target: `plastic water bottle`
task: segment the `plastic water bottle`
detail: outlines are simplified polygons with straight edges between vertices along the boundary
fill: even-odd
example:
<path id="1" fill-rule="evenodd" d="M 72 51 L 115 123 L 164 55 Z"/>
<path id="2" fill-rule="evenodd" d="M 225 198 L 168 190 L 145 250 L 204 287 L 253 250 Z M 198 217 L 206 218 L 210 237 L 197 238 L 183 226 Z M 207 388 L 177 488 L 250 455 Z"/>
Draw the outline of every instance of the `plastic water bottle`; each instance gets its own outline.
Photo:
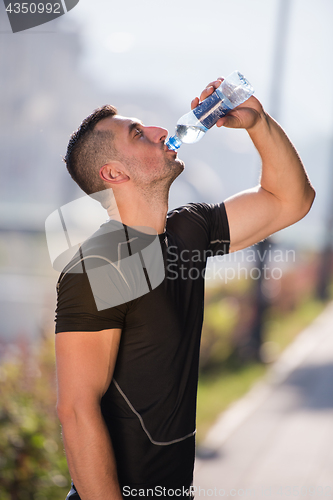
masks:
<path id="1" fill-rule="evenodd" d="M 204 100 L 194 109 L 180 118 L 177 123 L 175 135 L 170 137 L 166 143 L 168 148 L 175 151 L 180 147 L 182 143 L 194 143 L 200 140 L 204 135 L 220 118 L 224 116 L 230 111 L 247 100 L 255 91 L 247 79 L 238 71 L 234 71 L 231 75 L 229 75 L 213 93 Z"/>

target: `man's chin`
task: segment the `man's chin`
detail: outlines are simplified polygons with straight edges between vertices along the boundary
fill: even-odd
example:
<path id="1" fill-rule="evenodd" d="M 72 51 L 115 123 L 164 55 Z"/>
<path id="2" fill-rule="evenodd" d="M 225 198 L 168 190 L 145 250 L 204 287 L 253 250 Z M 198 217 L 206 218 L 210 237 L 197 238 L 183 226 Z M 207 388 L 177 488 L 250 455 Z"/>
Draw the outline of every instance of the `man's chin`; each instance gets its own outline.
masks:
<path id="1" fill-rule="evenodd" d="M 185 165 L 184 161 L 181 160 L 177 158 L 176 161 L 176 162 L 179 166 L 181 168 L 181 172 L 185 169 Z"/>
<path id="2" fill-rule="evenodd" d="M 178 160 L 177 158 L 176 164 L 173 168 L 173 175 L 171 181 L 172 182 L 184 171 L 185 167 L 185 163 L 181 160 Z"/>
<path id="3" fill-rule="evenodd" d="M 184 161 L 180 160 L 177 156 L 174 160 L 174 163 L 177 169 L 177 166 L 180 170 L 180 173 L 184 170 L 185 166 L 185 165 Z"/>

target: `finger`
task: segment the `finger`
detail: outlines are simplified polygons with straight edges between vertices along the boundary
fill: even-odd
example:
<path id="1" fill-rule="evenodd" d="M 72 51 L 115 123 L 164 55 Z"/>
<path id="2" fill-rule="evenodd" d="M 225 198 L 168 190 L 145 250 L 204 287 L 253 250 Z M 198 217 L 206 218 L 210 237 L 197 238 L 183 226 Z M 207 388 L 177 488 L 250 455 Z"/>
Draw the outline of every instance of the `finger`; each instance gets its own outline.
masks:
<path id="1" fill-rule="evenodd" d="M 226 120 L 224 116 L 223 118 L 221 118 L 216 122 L 216 126 L 219 127 L 225 126 L 224 125 Z"/>
<path id="2" fill-rule="evenodd" d="M 212 86 L 214 86 L 214 88 L 218 88 L 218 87 L 221 83 L 224 80 L 222 79 L 224 78 L 220 77 L 215 80 L 209 83 L 206 87 L 206 88 Z"/>
<path id="3" fill-rule="evenodd" d="M 195 98 L 191 101 L 191 110 L 192 110 L 198 106 L 199 102 L 199 98 L 197 97 Z"/>
<path id="4" fill-rule="evenodd" d="M 202 92 L 200 96 L 200 101 L 202 101 L 208 97 L 210 95 L 220 86 L 223 79 L 224 78 L 220 77 L 219 78 L 215 80 L 212 82 L 210 82 Z"/>
<path id="5" fill-rule="evenodd" d="M 216 89 L 213 85 L 209 85 L 204 89 L 200 95 L 200 101 L 203 101 L 205 99 L 215 91 Z"/>
<path id="6" fill-rule="evenodd" d="M 241 122 L 237 114 L 233 114 L 232 112 L 221 118 L 216 122 L 216 126 L 218 127 L 222 127 L 223 126 L 227 128 L 241 128 L 242 126 Z"/>

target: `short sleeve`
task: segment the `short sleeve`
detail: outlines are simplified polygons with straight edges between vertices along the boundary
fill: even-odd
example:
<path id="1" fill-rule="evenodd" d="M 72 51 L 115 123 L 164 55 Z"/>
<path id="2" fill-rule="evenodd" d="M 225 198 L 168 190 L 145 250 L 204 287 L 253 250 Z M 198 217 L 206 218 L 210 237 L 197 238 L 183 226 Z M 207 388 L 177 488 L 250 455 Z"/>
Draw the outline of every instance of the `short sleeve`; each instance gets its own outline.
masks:
<path id="1" fill-rule="evenodd" d="M 170 220 L 173 221 L 181 227 L 181 234 L 186 234 L 187 240 L 197 239 L 201 234 L 205 241 L 205 249 L 212 251 L 212 256 L 221 255 L 229 253 L 230 241 L 229 225 L 224 203 L 217 204 L 197 203 L 190 203 L 184 206 L 174 210 L 169 214 Z"/>
<path id="2" fill-rule="evenodd" d="M 203 209 L 207 211 L 207 220 L 209 224 L 210 236 L 209 249 L 211 249 L 214 255 L 225 254 L 229 253 L 230 245 L 230 236 L 228 220 L 226 212 L 224 203 L 219 203 L 221 204 L 207 205 L 207 206 L 203 204 Z"/>
<path id="3" fill-rule="evenodd" d="M 72 273 L 62 274 L 58 280 L 57 289 L 56 328 L 56 333 L 68 331 L 97 331 L 115 328 L 123 328 L 127 306 L 126 304 L 98 311 L 87 274 L 84 271 L 79 273 Z"/>

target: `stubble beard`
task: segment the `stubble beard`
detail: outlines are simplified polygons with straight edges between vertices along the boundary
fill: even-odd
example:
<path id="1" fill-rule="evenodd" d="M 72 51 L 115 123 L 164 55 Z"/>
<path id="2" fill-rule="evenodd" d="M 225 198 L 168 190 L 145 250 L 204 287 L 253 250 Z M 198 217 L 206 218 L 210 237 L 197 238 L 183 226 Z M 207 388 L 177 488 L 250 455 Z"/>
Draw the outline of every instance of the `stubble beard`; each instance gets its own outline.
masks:
<path id="1" fill-rule="evenodd" d="M 163 167 L 161 173 L 162 175 L 143 186 L 142 187 L 146 197 L 151 200 L 159 201 L 163 202 L 168 203 L 169 191 L 172 184 L 175 180 L 183 171 L 185 166 L 183 161 L 177 159 L 173 159 L 165 158 Z"/>
<path id="2" fill-rule="evenodd" d="M 162 165 L 158 166 L 152 164 L 144 173 L 140 168 L 140 164 L 133 158 L 131 162 L 131 173 L 130 174 L 138 189 L 148 200 L 158 202 L 164 202 L 168 200 L 168 196 L 171 185 L 178 176 L 183 172 L 185 165 L 183 161 L 177 158 L 170 158 L 164 157 Z M 146 165 L 149 165 L 149 159 L 147 159 Z"/>
<path id="3" fill-rule="evenodd" d="M 183 161 L 177 158 L 173 159 L 173 160 L 166 158 L 165 161 L 167 170 L 170 174 L 170 183 L 169 187 L 170 187 L 172 183 L 183 171 L 185 167 L 185 165 Z"/>

